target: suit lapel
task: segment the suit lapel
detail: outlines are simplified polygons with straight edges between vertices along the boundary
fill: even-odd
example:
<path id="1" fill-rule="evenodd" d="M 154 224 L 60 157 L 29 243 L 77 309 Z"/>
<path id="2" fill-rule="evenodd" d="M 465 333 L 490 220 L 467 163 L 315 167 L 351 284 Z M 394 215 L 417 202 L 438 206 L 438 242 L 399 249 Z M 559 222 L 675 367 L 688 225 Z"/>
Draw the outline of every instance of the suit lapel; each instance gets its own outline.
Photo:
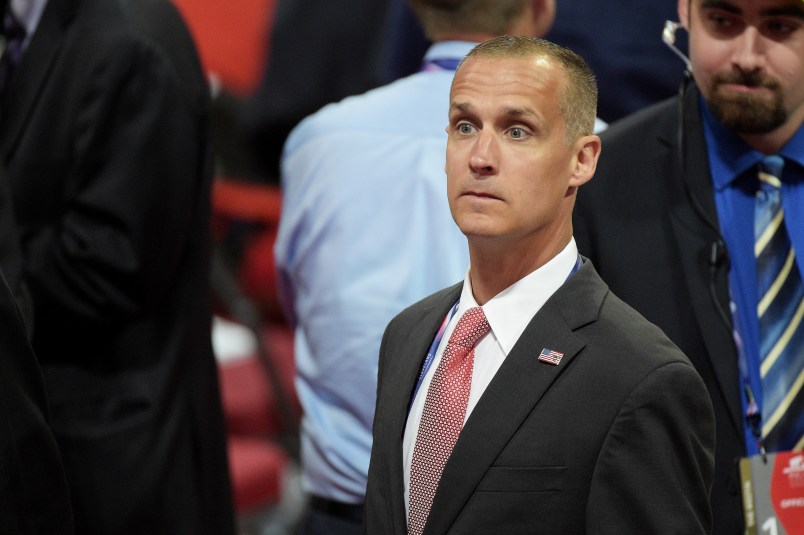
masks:
<path id="1" fill-rule="evenodd" d="M 421 370 L 422 365 L 431 344 L 444 318 L 461 294 L 462 282 L 445 291 L 433 305 L 422 311 L 416 333 L 400 351 L 395 351 L 399 365 L 395 370 L 395 374 L 384 379 L 384 383 L 392 383 L 393 388 L 389 393 L 389 406 L 394 412 L 388 416 L 387 435 L 383 437 L 391 454 L 386 457 L 390 463 L 385 472 L 391 474 L 391 479 L 388 483 L 393 490 L 390 494 L 392 499 L 390 516 L 394 533 L 401 535 L 406 533 L 406 513 L 407 505 L 404 501 L 403 459 L 402 444 L 408 413 L 408 407 Z"/>
<path id="2" fill-rule="evenodd" d="M 689 193 L 680 190 L 671 205 L 670 218 L 675 235 L 679 256 L 691 299 L 690 308 L 695 316 L 722 394 L 728 408 L 736 431 L 741 432 L 741 405 L 738 386 L 740 382 L 733 358 L 736 353 L 732 330 L 725 325 L 712 299 L 711 293 L 712 269 L 715 275 L 713 283 L 720 308 L 730 319 L 728 289 L 728 270 L 725 262 L 712 267 L 711 258 L 713 244 L 720 240 L 720 234 L 706 147 L 700 116 L 698 91 L 692 86 L 685 96 L 684 130 L 685 140 L 686 177 Z M 676 140 L 669 145 L 677 151 Z M 699 203 L 699 211 L 694 207 L 692 202 Z"/>
<path id="3" fill-rule="evenodd" d="M 553 295 L 533 318 L 481 397 L 463 429 L 443 473 L 425 529 L 424 535 L 446 533 L 495 459 L 554 382 L 575 359 L 584 346 L 583 342 L 574 334 L 574 330 L 595 320 L 607 289 L 588 260 L 576 274 Z M 538 361 L 538 356 L 543 348 L 551 348 L 564 354 L 560 364 L 555 366 Z"/>
<path id="4" fill-rule="evenodd" d="M 3 162 L 8 161 L 20 136 L 23 132 L 27 119 L 33 108 L 50 73 L 66 34 L 67 25 L 76 7 L 74 0 L 51 0 L 46 7 L 42 17 L 3 100 L 0 116 L 3 125 L 0 129 L 0 156 Z M 80 76 L 81 72 L 74 75 Z"/>

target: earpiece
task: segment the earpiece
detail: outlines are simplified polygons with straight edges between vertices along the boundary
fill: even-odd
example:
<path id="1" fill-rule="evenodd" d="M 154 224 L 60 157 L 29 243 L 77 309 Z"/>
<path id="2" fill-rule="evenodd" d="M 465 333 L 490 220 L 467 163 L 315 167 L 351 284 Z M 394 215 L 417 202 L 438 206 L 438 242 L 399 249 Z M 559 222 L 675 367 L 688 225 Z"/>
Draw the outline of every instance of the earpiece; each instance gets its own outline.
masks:
<path id="1" fill-rule="evenodd" d="M 662 41 L 680 58 L 684 61 L 687 71 L 691 72 L 692 67 L 688 57 L 679 49 L 675 46 L 676 38 L 676 31 L 680 25 L 678 22 L 666 21 L 662 33 Z"/>

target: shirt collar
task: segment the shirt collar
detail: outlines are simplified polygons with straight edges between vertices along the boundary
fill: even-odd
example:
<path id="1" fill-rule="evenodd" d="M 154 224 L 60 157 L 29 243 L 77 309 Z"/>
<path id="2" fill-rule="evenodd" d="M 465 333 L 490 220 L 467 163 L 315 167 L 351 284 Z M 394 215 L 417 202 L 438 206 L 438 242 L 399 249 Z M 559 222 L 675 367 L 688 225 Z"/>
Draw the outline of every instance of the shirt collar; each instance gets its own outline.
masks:
<path id="1" fill-rule="evenodd" d="M 719 191 L 731 185 L 733 181 L 760 161 L 764 155 L 748 146 L 738 135 L 723 125 L 713 116 L 704 99 L 700 97 L 704 131 L 714 186 Z M 804 169 L 804 127 L 799 127 L 795 134 L 782 148 L 778 153 L 790 161 L 795 161 Z"/>
<path id="2" fill-rule="evenodd" d="M 10 0 L 10 9 L 19 22 L 25 27 L 26 33 L 26 37 L 23 46 L 25 47 L 30 40 L 38 25 L 45 7 L 46 7 L 48 0 Z"/>
<path id="3" fill-rule="evenodd" d="M 797 162 L 801 169 L 804 169 L 804 125 L 801 125 L 791 139 L 785 144 L 779 152 L 786 160 Z"/>
<path id="4" fill-rule="evenodd" d="M 515 344 L 533 317 L 550 297 L 567 279 L 578 259 L 578 249 L 573 237 L 565 248 L 557 255 L 545 264 L 513 284 L 495 296 L 482 306 L 493 333 L 505 354 L 509 354 Z M 459 307 L 455 317 L 460 318 L 465 311 L 477 305 L 472 293 L 471 282 L 467 273 L 462 290 Z"/>
<path id="5" fill-rule="evenodd" d="M 422 62 L 426 63 L 429 61 L 443 59 L 463 59 L 468 52 L 478 43 L 466 41 L 443 41 L 432 44 L 428 49 Z"/>

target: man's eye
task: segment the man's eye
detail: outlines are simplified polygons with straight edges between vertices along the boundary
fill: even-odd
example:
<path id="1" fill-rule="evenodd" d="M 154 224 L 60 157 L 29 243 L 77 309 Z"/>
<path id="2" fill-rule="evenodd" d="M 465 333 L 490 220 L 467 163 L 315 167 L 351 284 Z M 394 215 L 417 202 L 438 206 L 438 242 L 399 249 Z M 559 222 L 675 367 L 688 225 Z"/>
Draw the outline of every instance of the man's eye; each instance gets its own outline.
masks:
<path id="1" fill-rule="evenodd" d="M 710 13 L 706 19 L 707 23 L 711 31 L 723 36 L 735 34 L 740 31 L 740 26 L 737 25 L 737 21 L 732 17 L 726 16 L 720 13 Z"/>
<path id="2" fill-rule="evenodd" d="M 783 20 L 777 21 L 770 21 L 767 25 L 764 33 L 772 38 L 783 38 L 791 35 L 798 29 L 797 25 L 789 23 Z"/>
<path id="3" fill-rule="evenodd" d="M 520 139 L 524 137 L 525 133 L 523 129 L 521 128 L 516 127 L 511 129 L 509 133 L 512 138 L 516 139 Z"/>
<path id="4" fill-rule="evenodd" d="M 462 123 L 458 125 L 458 129 L 459 133 L 463 134 L 467 134 L 471 133 L 472 129 L 472 128 L 469 124 L 465 123 Z"/>
<path id="5" fill-rule="evenodd" d="M 713 16 L 711 19 L 712 23 L 716 26 L 721 28 L 725 28 L 728 27 L 732 25 L 730 20 L 720 16 Z"/>

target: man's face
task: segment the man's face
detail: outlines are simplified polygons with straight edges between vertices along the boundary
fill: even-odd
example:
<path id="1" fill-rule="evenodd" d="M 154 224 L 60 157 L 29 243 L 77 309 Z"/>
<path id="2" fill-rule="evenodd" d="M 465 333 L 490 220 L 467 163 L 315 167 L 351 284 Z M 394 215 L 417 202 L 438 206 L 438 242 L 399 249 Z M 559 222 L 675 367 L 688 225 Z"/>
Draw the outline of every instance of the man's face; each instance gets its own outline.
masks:
<path id="1" fill-rule="evenodd" d="M 694 77 L 713 113 L 724 124 L 741 134 L 765 134 L 787 124 L 793 132 L 804 120 L 804 2 L 798 0 L 678 0 L 679 16 L 690 32 L 690 53 Z"/>
<path id="2" fill-rule="evenodd" d="M 453 218 L 469 240 L 500 240 L 521 250 L 546 243 L 558 234 L 572 229 L 570 223 L 574 188 L 590 178 L 597 160 L 597 150 L 592 156 L 591 170 L 580 171 L 576 153 L 584 138 L 592 138 L 593 147 L 600 148 L 597 136 L 587 136 L 569 146 L 565 142 L 565 125 L 559 106 L 559 98 L 565 78 L 561 69 L 544 59 L 471 57 L 463 64 L 456 74 L 451 91 L 446 162 L 449 202 Z"/>

